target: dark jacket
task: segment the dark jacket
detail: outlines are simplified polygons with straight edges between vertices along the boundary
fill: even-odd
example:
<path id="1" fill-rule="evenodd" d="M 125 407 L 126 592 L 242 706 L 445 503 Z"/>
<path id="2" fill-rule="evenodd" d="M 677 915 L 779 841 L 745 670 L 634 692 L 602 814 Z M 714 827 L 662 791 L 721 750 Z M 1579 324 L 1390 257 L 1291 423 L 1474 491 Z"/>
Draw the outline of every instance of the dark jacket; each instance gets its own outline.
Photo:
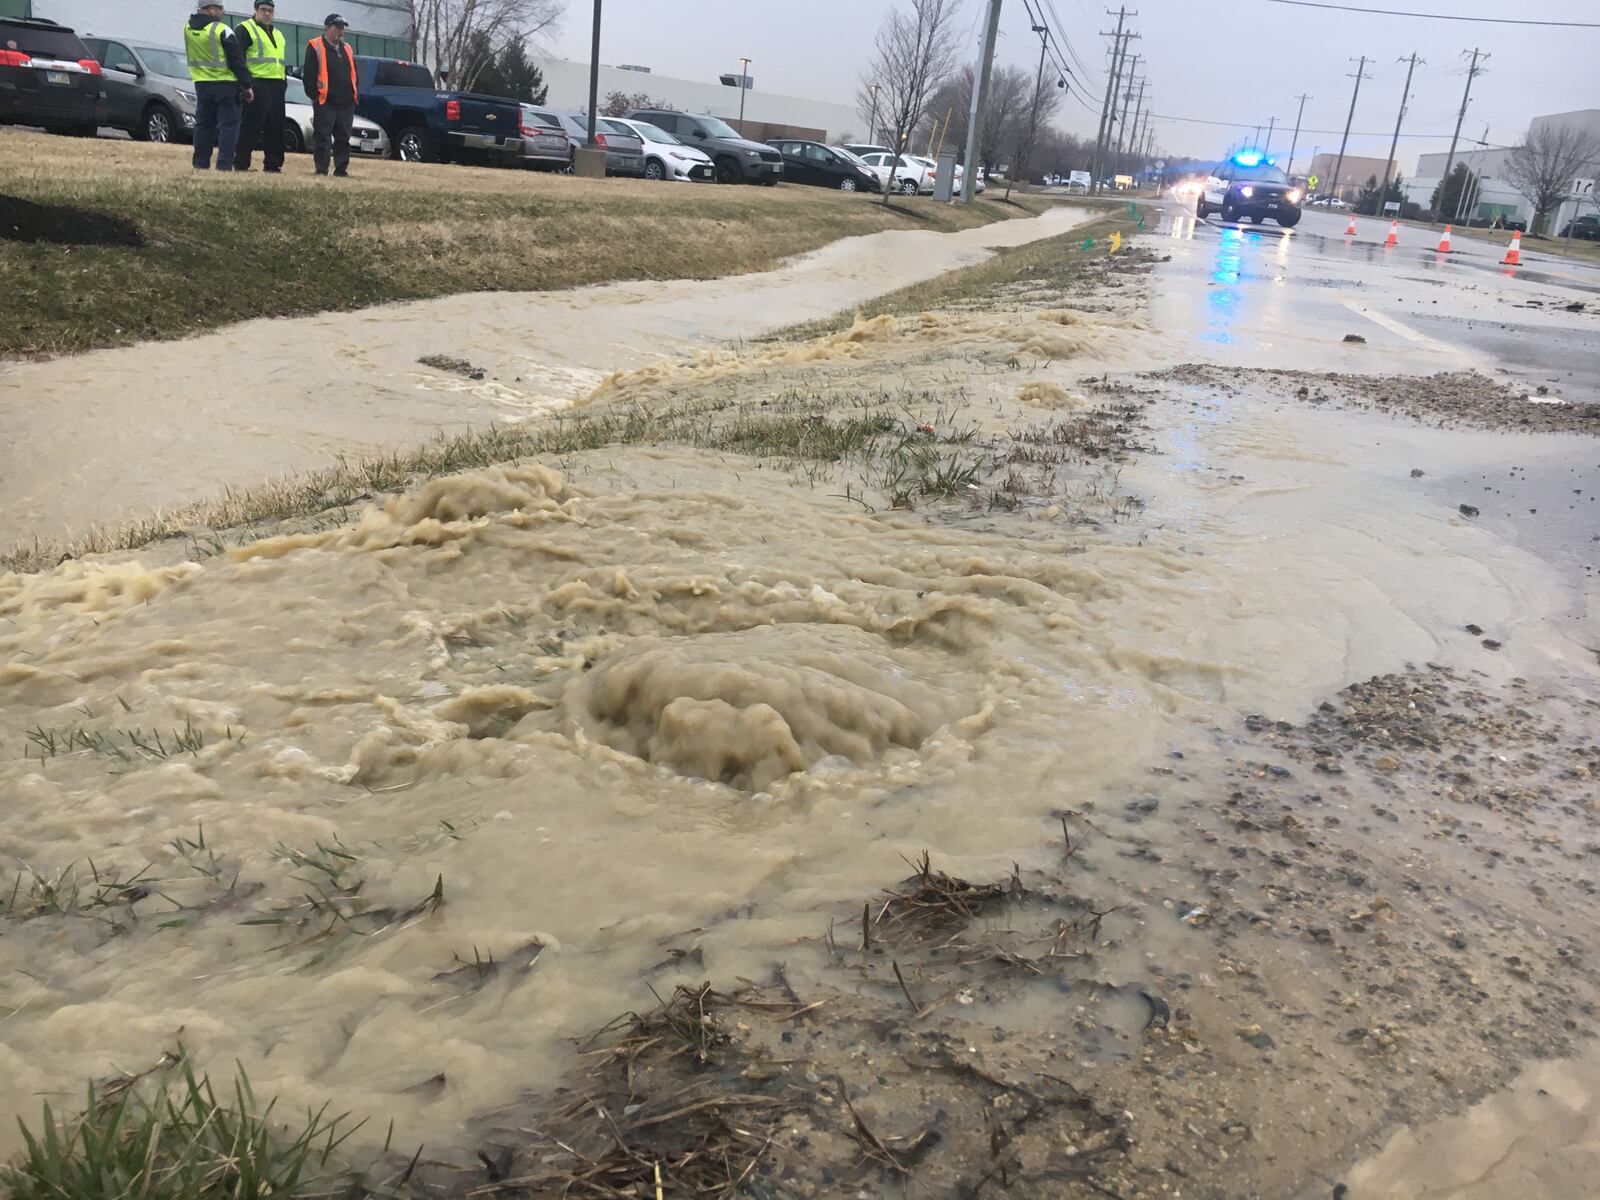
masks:
<path id="1" fill-rule="evenodd" d="M 313 47 L 316 42 L 323 42 L 327 48 L 329 89 L 326 103 L 331 106 L 354 106 L 355 100 L 352 85 L 353 54 L 347 41 L 341 41 L 336 47 L 320 36 L 308 44 L 302 71 L 302 80 L 312 101 L 316 102 L 320 70 L 318 57 Z"/>
<path id="2" fill-rule="evenodd" d="M 247 63 L 245 50 L 241 41 L 229 27 L 224 23 L 222 46 L 226 64 L 242 87 L 251 87 L 253 82 Z M 210 18 L 198 12 L 189 17 L 189 28 L 199 31 L 206 28 L 211 22 Z"/>

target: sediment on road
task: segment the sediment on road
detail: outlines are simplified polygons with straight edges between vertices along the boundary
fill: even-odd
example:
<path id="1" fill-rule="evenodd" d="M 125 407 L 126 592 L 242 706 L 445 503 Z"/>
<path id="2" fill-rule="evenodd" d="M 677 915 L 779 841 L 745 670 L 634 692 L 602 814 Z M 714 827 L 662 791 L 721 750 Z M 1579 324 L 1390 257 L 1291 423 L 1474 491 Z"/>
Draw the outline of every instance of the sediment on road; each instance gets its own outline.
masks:
<path id="1" fill-rule="evenodd" d="M 64 353 L 186 335 L 250 318 L 300 315 L 474 291 L 549 290 L 620 280 L 703 279 L 760 270 L 839 238 L 894 229 L 953 230 L 1041 212 L 1054 201 L 1024 195 L 1011 203 L 982 199 L 969 207 L 941 205 L 923 197 L 897 198 L 888 205 L 812 187 L 748 188 L 581 179 L 553 174 L 360 160 L 348 182 L 313 178 L 308 159 L 292 156 L 283 176 L 196 174 L 183 147 L 13 134 L 0 141 L 0 271 L 9 283 L 0 298 L 0 357 Z"/>

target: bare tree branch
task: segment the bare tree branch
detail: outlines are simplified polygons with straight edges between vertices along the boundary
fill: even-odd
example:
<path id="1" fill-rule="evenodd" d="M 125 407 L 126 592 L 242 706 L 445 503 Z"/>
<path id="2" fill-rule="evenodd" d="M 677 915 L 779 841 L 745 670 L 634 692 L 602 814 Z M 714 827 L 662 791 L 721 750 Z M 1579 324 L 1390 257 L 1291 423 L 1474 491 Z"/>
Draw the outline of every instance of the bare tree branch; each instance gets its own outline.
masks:
<path id="1" fill-rule="evenodd" d="M 1521 144 L 1509 153 L 1505 168 L 1506 178 L 1535 208 L 1533 230 L 1538 231 L 1544 217 L 1569 196 L 1575 178 L 1595 172 L 1595 159 L 1600 158 L 1600 138 L 1574 127 L 1546 125 L 1529 131 Z"/>
<path id="2" fill-rule="evenodd" d="M 436 75 L 447 71 L 453 87 L 471 91 L 482 73 L 506 45 L 547 38 L 554 32 L 564 9 L 564 0 L 408 0 L 418 60 L 433 69 Z"/>
<path id="3" fill-rule="evenodd" d="M 858 106 L 864 113 L 872 110 L 871 85 L 878 85 L 876 108 L 881 128 L 892 131 L 892 149 L 897 152 L 891 159 L 890 171 L 884 192 L 885 204 L 892 192 L 898 157 L 910 135 L 919 127 L 934 92 L 951 76 L 956 64 L 956 20 L 961 0 L 905 0 L 905 6 L 892 9 L 879 28 L 872 60 L 858 95 Z"/>

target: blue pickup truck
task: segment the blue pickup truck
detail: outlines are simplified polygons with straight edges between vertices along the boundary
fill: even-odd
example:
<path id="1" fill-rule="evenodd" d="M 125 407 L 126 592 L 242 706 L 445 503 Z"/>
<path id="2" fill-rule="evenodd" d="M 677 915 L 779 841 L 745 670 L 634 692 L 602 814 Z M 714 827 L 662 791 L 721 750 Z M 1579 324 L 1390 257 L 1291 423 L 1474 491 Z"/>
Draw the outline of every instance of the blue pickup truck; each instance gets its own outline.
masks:
<path id="1" fill-rule="evenodd" d="M 518 166 L 524 154 L 521 126 L 521 106 L 515 100 L 438 89 L 427 66 L 402 60 L 356 56 L 359 91 L 358 114 L 382 127 L 388 133 L 395 158 L 416 162 L 440 162 L 454 159 Z"/>

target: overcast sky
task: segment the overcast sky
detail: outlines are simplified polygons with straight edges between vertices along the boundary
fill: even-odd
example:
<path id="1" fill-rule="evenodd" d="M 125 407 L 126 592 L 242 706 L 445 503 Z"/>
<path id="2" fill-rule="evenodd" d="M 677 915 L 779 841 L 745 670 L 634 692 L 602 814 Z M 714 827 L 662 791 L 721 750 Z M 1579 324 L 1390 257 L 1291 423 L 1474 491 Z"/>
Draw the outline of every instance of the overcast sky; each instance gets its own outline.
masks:
<path id="1" fill-rule="evenodd" d="M 1417 68 L 1404 133 L 1443 135 L 1432 139 L 1402 136 L 1398 158 L 1405 174 L 1413 172 L 1418 151 L 1446 149 L 1465 80 L 1465 51 L 1476 45 L 1492 53 L 1474 86 L 1463 137 L 1481 138 L 1486 122 L 1494 144 L 1515 139 L 1533 116 L 1600 105 L 1600 30 L 1505 26 L 1292 8 L 1262 0 L 1235 0 L 1203 5 L 1197 0 L 1137 0 L 1135 52 L 1146 57 L 1156 115 L 1264 125 L 1275 114 L 1284 133 L 1273 138 L 1274 153 L 1286 154 L 1300 92 L 1309 93 L 1300 153 L 1318 145 L 1335 151 L 1351 97 L 1350 58 L 1364 54 L 1372 61 L 1357 109 L 1350 152 L 1381 156 L 1388 147 L 1407 69 L 1396 61 L 1416 49 L 1427 62 Z M 759 90 L 850 103 L 889 0 L 605 0 L 601 61 L 649 65 L 657 74 L 708 81 L 738 69 L 741 54 L 754 60 L 750 69 Z M 1091 72 L 1081 106 L 1069 100 L 1059 123 L 1076 132 L 1093 135 L 1105 87 L 1106 40 L 1096 35 L 1114 22 L 1094 0 L 1048 0 L 1051 27 L 1063 33 Z M 1359 4 L 1471 15 L 1563 20 L 1600 20 L 1596 0 L 1347 0 Z M 1157 120 L 1158 143 L 1169 152 L 1214 158 L 1250 129 Z M 1039 44 L 1021 0 L 1005 0 L 998 62 L 1036 67 Z M 588 0 L 571 0 L 556 45 L 562 57 L 587 61 L 592 7 Z M 984 0 L 964 0 L 960 24 L 974 58 Z"/>

